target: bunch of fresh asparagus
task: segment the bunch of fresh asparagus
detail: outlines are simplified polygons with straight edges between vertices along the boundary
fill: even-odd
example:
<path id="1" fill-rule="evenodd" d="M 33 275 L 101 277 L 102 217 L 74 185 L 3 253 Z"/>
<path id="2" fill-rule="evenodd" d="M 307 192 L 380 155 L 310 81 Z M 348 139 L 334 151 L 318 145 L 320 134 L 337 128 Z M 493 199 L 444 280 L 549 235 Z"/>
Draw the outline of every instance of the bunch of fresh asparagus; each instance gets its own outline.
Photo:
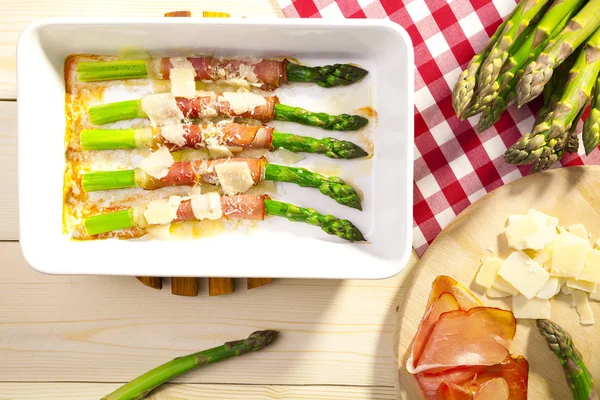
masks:
<path id="1" fill-rule="evenodd" d="M 543 93 L 544 105 L 538 114 L 531 132 L 526 134 L 505 152 L 505 160 L 509 163 L 519 165 L 532 165 L 532 172 L 544 171 L 562 158 L 565 152 L 576 153 L 579 146 L 577 125 L 591 101 L 591 112 L 583 127 L 583 141 L 586 154 L 590 154 L 600 143 L 600 76 L 600 0 L 521 0 L 514 10 L 493 35 L 484 49 L 472 59 L 457 81 L 453 93 L 453 106 L 458 117 L 464 119 L 481 114 L 478 130 L 482 132 L 496 123 L 509 105 L 516 102 L 520 108 Z"/>

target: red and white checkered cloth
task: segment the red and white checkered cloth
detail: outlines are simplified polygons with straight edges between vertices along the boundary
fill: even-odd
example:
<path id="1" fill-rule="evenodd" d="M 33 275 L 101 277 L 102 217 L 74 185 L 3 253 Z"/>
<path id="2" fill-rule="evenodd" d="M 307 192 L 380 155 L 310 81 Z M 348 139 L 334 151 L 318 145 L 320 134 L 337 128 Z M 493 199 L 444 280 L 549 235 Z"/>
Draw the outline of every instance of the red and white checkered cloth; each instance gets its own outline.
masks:
<path id="1" fill-rule="evenodd" d="M 515 7 L 516 0 L 278 0 L 285 16 L 293 18 L 367 18 L 388 19 L 401 25 L 410 35 L 415 51 L 415 91 L 414 206 L 414 235 L 413 246 L 420 256 L 440 232 L 456 215 L 485 194 L 504 184 L 528 174 L 530 167 L 515 167 L 504 162 L 503 155 L 506 149 L 531 129 L 537 104 L 519 110 L 514 106 L 505 112 L 497 124 L 482 134 L 477 134 L 475 129 L 479 116 L 463 122 L 456 118 L 452 107 L 451 92 L 457 78 L 476 52 L 480 51 L 502 21 Z M 589 157 L 580 158 L 584 153 L 581 145 L 579 154 L 565 155 L 561 165 L 600 164 L 600 152 L 596 151 Z"/>

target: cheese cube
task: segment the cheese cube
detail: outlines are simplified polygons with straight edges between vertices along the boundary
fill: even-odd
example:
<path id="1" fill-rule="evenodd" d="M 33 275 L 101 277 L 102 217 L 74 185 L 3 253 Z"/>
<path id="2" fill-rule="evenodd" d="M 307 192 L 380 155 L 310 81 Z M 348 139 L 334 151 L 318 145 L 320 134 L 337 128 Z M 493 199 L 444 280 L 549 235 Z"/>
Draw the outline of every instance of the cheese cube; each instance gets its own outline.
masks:
<path id="1" fill-rule="evenodd" d="M 499 271 L 499 275 L 518 290 L 522 294 L 529 299 L 533 299 L 541 288 L 545 285 L 551 275 L 541 266 L 533 260 L 522 251 L 515 251 L 501 265 Z"/>
<path id="2" fill-rule="evenodd" d="M 589 238 L 588 233 L 584 225 L 580 224 L 575 224 L 573 225 L 572 225 L 567 228 L 568 232 L 569 232 L 589 242 Z"/>
<path id="3" fill-rule="evenodd" d="M 510 247 L 517 250 L 529 249 L 540 250 L 545 246 L 551 243 L 556 235 L 556 227 L 558 220 L 554 218 L 535 210 L 531 210 L 525 215 L 511 215 L 509 218 L 509 224 L 505 229 L 505 233 Z"/>
<path id="4" fill-rule="evenodd" d="M 504 279 L 502 277 L 498 276 L 498 277 L 494 282 L 491 289 L 493 289 L 497 291 L 508 293 L 511 295 L 516 295 L 520 292 L 518 290 Z"/>
<path id="5" fill-rule="evenodd" d="M 551 272 L 552 276 L 578 278 L 584 267 L 588 252 L 590 248 L 589 244 L 586 242 L 582 243 L 580 238 L 579 238 L 574 235 L 580 242 L 578 243 L 557 243 L 554 247 L 552 258 L 552 263 Z"/>
<path id="6" fill-rule="evenodd" d="M 512 310 L 515 318 L 532 319 L 550 319 L 551 313 L 550 301 L 546 299 L 541 299 L 537 298 L 529 299 L 521 295 L 517 295 L 512 297 Z"/>
<path id="7" fill-rule="evenodd" d="M 476 283 L 488 289 L 492 287 L 492 285 L 498 276 L 498 271 L 503 260 L 495 257 L 490 257 L 485 259 L 481 266 L 479 271 L 476 277 Z"/>
<path id="8" fill-rule="evenodd" d="M 595 322 L 594 316 L 589 303 L 587 293 L 577 290 L 573 290 L 571 296 L 574 304 L 580 317 L 580 323 L 584 325 L 593 325 Z"/>
<path id="9" fill-rule="evenodd" d="M 494 288 L 490 288 L 486 290 L 486 296 L 489 298 L 503 298 L 508 297 L 512 295 L 511 293 L 505 292 Z"/>
<path id="10" fill-rule="evenodd" d="M 540 289 L 536 295 L 537 298 L 545 299 L 549 299 L 556 295 L 560 289 L 559 284 L 559 279 L 554 277 L 550 277 L 544 286 Z"/>
<path id="11" fill-rule="evenodd" d="M 587 254 L 585 262 L 584 267 L 579 276 L 579 279 L 587 281 L 596 283 L 600 283 L 600 250 L 592 249 Z"/>
<path id="12" fill-rule="evenodd" d="M 566 285 L 570 288 L 579 290 L 590 293 L 595 293 L 596 291 L 596 283 L 588 282 L 571 278 L 570 278 L 566 280 Z"/>

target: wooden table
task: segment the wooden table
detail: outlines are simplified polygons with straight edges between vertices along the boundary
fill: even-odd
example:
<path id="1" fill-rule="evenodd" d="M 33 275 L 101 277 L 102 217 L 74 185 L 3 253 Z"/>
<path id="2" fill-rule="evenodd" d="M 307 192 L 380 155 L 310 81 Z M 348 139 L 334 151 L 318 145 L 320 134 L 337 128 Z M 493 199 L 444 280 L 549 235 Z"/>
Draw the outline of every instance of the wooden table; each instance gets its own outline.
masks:
<path id="1" fill-rule="evenodd" d="M 405 291 L 402 285 L 406 272 L 387 280 L 375 281 L 276 280 L 273 284 L 251 290 L 242 289 L 231 295 L 208 298 L 205 280 L 199 297 L 186 298 L 171 295 L 168 283 L 161 292 L 147 288 L 131 277 L 48 276 L 37 273 L 27 266 L 21 254 L 18 241 L 16 83 L 15 45 L 20 31 L 30 22 L 39 18 L 67 16 L 160 16 L 170 10 L 190 10 L 196 16 L 203 10 L 225 11 L 235 16 L 282 17 L 276 0 L 203 0 L 197 1 L 123 0 L 0 0 L 0 159 L 0 263 L 2 270 L 0 289 L 0 399 L 75 399 L 80 400 L 97 399 L 139 374 L 174 357 L 218 345 L 225 341 L 244 337 L 254 330 L 272 328 L 282 331 L 279 341 L 266 352 L 249 355 L 237 360 L 218 364 L 182 377 L 149 398 L 156 399 L 226 398 L 283 399 L 393 399 L 395 375 L 394 355 L 396 311 Z M 40 135 L 45 134 L 41 122 Z"/>

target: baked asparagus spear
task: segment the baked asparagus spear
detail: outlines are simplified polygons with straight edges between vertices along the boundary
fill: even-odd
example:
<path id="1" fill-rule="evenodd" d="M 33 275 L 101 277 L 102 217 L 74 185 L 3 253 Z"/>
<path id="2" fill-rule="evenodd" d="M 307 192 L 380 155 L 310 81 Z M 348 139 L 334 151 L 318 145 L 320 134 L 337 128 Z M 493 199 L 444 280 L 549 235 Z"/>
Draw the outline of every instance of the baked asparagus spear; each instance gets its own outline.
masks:
<path id="1" fill-rule="evenodd" d="M 176 358 L 143 374 L 104 397 L 100 400 L 137 400 L 145 398 L 150 392 L 159 386 L 168 381 L 191 370 L 230 358 L 240 356 L 247 353 L 262 350 L 274 341 L 279 332 L 272 330 L 265 330 L 252 333 L 249 337 L 243 340 L 228 342 L 221 346 L 184 356 Z"/>
<path id="2" fill-rule="evenodd" d="M 559 65 L 595 32 L 600 25 L 600 0 L 590 0 L 568 23 L 562 31 L 557 36 L 557 40 L 547 44 L 545 48 L 536 59 L 528 64 L 524 74 L 517 86 L 517 93 L 518 105 L 520 107 L 532 100 L 542 93 L 544 85 L 548 82 L 555 68 Z"/>
<path id="3" fill-rule="evenodd" d="M 599 399 L 599 394 L 593 387 L 593 380 L 589 371 L 584 362 L 582 355 L 576 348 L 570 335 L 554 322 L 540 318 L 536 323 L 539 331 L 547 342 L 549 348 L 558 358 L 565 372 L 567 382 L 573 394 L 575 400 L 595 400 Z"/>
<path id="4" fill-rule="evenodd" d="M 583 139 L 586 155 L 588 155 L 597 148 L 600 143 L 600 75 L 596 80 L 594 93 L 590 109 L 590 113 L 588 119 L 585 121 L 583 129 Z"/>

